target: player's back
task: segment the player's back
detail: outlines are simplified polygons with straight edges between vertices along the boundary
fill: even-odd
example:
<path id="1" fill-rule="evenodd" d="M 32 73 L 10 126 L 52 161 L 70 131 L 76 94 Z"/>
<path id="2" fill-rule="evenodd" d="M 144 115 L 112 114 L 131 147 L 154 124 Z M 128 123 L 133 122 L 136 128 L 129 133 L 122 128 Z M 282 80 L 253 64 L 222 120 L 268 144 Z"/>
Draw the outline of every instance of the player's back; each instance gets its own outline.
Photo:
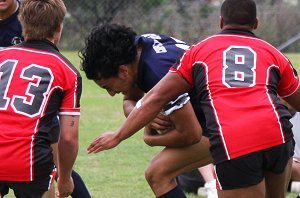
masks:
<path id="1" fill-rule="evenodd" d="M 147 92 L 161 80 L 161 78 L 167 74 L 169 70 L 169 68 L 175 64 L 183 53 L 186 48 L 190 47 L 185 43 L 175 38 L 163 35 L 153 34 L 145 34 L 136 37 L 136 41 L 143 47 L 139 64 L 138 81 L 138 86 L 145 92 Z"/>
<path id="2" fill-rule="evenodd" d="M 269 44 L 253 35 L 243 34 L 236 34 L 236 32 L 231 34 L 221 34 L 213 36 L 201 42 L 188 50 L 182 63 L 178 66 L 178 70 L 182 73 L 192 86 L 195 86 L 195 93 L 206 118 L 206 125 L 211 135 L 213 154 L 217 160 L 221 161 L 281 144 L 288 140 L 292 139 L 291 124 L 288 122 L 290 115 L 286 109 L 281 103 L 277 95 L 285 96 L 290 94 L 295 91 L 298 85 L 290 63 L 281 53 Z M 192 69 L 185 70 L 188 67 L 192 67 Z"/>
<path id="3" fill-rule="evenodd" d="M 37 42 L 25 43 L 20 46 L 5 48 L 0 51 L 0 72 L 1 76 L 0 85 L 0 158 L 5 159 L 0 165 L 0 180 L 23 181 L 30 181 L 37 177 L 48 173 L 52 168 L 52 158 L 50 144 L 50 135 L 52 120 L 59 112 L 71 112 L 78 113 L 79 107 L 78 95 L 73 94 L 81 91 L 81 79 L 79 74 L 73 66 L 59 54 L 55 46 L 47 42 Z"/>

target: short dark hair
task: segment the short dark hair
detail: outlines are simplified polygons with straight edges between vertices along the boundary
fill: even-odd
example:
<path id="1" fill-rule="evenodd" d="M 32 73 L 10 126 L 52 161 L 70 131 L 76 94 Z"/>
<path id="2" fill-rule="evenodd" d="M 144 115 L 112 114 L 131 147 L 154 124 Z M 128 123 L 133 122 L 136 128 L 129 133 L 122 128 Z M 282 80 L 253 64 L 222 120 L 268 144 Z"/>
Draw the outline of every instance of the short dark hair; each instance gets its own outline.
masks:
<path id="1" fill-rule="evenodd" d="M 129 27 L 123 25 L 117 24 L 103 24 L 103 25 L 94 27 L 89 36 L 85 40 L 85 47 L 79 52 L 79 56 L 81 59 L 81 68 L 85 73 L 87 78 L 94 80 L 99 80 L 103 78 L 107 78 L 117 76 L 118 72 L 119 66 L 125 64 L 129 64 L 135 61 L 137 53 L 137 48 L 135 42 L 135 37 L 137 34 Z"/>
<path id="2" fill-rule="evenodd" d="M 257 13 L 256 8 L 256 3 L 252 0 L 225 0 L 222 5 L 221 8 L 221 15 L 224 19 L 224 24 L 229 25 L 227 24 L 244 25 L 248 25 L 253 26 L 256 22 Z"/>

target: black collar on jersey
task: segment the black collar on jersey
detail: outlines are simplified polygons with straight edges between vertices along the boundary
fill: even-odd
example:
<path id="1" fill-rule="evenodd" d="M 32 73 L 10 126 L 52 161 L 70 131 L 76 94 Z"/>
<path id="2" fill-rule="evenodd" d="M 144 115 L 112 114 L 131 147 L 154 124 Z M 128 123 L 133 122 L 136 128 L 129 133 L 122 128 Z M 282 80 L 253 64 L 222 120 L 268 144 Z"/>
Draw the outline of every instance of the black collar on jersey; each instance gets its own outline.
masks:
<path id="1" fill-rule="evenodd" d="M 256 35 L 252 32 L 247 30 L 233 29 L 226 29 L 222 31 L 221 30 L 220 34 L 233 34 L 244 35 L 256 37 Z"/>
<path id="2" fill-rule="evenodd" d="M 21 46 L 25 47 L 38 49 L 43 50 L 55 52 L 59 52 L 59 50 L 56 45 L 53 44 L 53 43 L 46 39 L 42 39 L 44 40 L 29 40 L 25 41 L 18 45 L 16 46 Z"/>

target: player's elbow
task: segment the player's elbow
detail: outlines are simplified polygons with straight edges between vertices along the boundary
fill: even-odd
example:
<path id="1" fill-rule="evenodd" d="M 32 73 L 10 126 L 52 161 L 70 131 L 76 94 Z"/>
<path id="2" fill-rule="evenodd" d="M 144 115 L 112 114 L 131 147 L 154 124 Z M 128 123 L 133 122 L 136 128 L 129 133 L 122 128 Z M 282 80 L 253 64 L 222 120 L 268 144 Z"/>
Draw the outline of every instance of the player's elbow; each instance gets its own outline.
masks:
<path id="1" fill-rule="evenodd" d="M 202 135 L 202 133 L 198 131 L 196 134 L 194 134 L 193 138 L 191 138 L 190 144 L 195 144 L 199 142 L 200 142 Z"/>
<path id="2" fill-rule="evenodd" d="M 199 142 L 200 142 L 202 135 L 202 131 L 201 127 L 195 126 L 191 128 L 190 127 L 189 131 L 187 131 L 183 134 L 187 134 L 185 138 L 184 138 L 187 145 L 190 145 L 195 144 Z"/>
<path id="3" fill-rule="evenodd" d="M 78 130 L 73 130 L 75 131 L 61 131 L 60 138 L 59 137 L 59 142 L 60 144 L 69 145 L 71 147 L 76 147 L 78 144 Z"/>

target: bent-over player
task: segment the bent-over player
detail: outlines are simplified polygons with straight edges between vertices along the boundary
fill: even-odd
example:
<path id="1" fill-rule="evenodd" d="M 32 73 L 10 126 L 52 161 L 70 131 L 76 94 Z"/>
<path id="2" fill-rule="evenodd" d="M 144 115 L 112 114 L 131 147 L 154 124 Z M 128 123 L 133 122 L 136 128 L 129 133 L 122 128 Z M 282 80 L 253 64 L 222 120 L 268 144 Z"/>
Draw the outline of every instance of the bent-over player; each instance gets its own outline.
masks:
<path id="1" fill-rule="evenodd" d="M 143 96 L 147 92 L 167 73 L 169 69 L 178 59 L 188 46 L 183 42 L 177 39 L 163 35 L 151 34 L 137 35 L 131 28 L 116 24 L 106 24 L 94 29 L 87 39 L 85 48 L 81 51 L 82 64 L 82 68 L 88 79 L 92 79 L 97 85 L 106 90 L 112 96 L 121 92 L 124 96 L 124 101 L 123 105 L 125 115 L 128 116 L 135 105 L 139 106 L 139 101 Z M 194 169 L 212 162 L 209 152 L 209 145 L 207 137 L 201 137 L 202 130 L 196 118 L 188 95 L 182 95 L 176 99 L 173 98 L 171 103 L 162 109 L 163 110 L 145 129 L 144 141 L 151 146 L 166 146 L 159 154 L 154 157 L 146 171 L 146 178 L 156 197 L 174 197 L 179 198 L 185 196 L 181 189 L 176 185 L 175 178 L 182 173 Z M 89 152 L 95 153 L 101 150 L 115 147 L 123 140 L 130 137 L 132 133 L 121 139 L 120 140 L 117 133 L 106 133 L 96 138 L 95 142 L 101 139 L 107 143 L 104 147 L 88 147 Z M 158 135 L 157 132 L 162 133 L 165 129 L 170 131 L 162 135 Z"/>

